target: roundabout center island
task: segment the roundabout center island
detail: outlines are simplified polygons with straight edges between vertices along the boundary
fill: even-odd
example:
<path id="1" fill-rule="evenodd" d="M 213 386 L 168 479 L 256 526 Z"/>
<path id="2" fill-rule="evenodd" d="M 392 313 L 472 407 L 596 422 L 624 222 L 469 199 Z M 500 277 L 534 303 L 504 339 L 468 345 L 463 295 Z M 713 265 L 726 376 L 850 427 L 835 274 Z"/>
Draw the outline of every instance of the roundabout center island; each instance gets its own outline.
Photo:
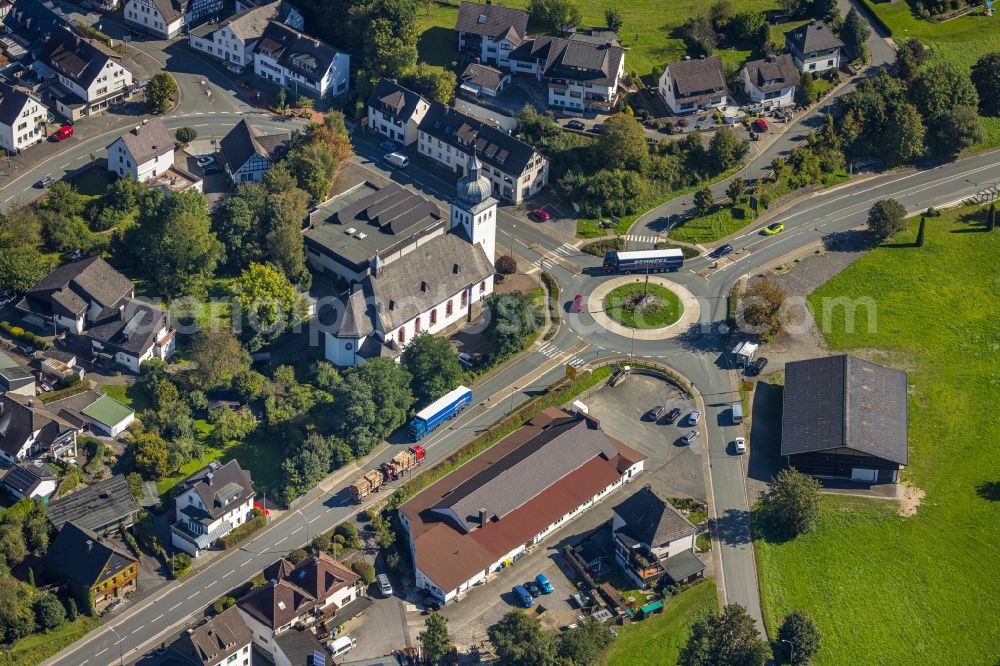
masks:
<path id="1" fill-rule="evenodd" d="M 599 325 L 616 334 L 637 339 L 652 340 L 671 338 L 685 330 L 699 320 L 701 306 L 691 292 L 682 286 L 660 276 L 631 275 L 613 278 L 603 282 L 589 295 L 587 308 Z"/>

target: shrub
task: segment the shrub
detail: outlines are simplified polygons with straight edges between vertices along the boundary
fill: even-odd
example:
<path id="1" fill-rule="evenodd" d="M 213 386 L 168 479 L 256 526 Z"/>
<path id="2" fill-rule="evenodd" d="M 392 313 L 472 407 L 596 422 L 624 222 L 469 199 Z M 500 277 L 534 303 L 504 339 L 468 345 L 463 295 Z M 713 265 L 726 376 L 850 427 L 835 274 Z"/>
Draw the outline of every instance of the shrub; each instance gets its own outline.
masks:
<path id="1" fill-rule="evenodd" d="M 255 508 L 253 512 L 253 517 L 218 540 L 220 545 L 225 551 L 237 545 L 254 533 L 266 526 L 267 520 L 260 509 Z"/>
<path id="2" fill-rule="evenodd" d="M 302 548 L 296 548 L 288 552 L 287 558 L 294 564 L 297 565 L 305 560 L 309 557 L 308 553 Z"/>
<path id="3" fill-rule="evenodd" d="M 172 557 L 172 574 L 175 579 L 179 579 L 186 575 L 190 570 L 192 561 L 190 555 L 184 552 L 179 552 Z"/>
<path id="4" fill-rule="evenodd" d="M 351 564 L 351 568 L 360 578 L 363 584 L 368 585 L 374 582 L 375 578 L 375 571 L 373 565 L 365 561 L 358 561 Z"/>
<path id="5" fill-rule="evenodd" d="M 23 336 L 25 331 L 19 327 L 15 326 L 10 328 L 9 332 L 13 338 L 19 338 Z"/>
<path id="6" fill-rule="evenodd" d="M 351 523 L 345 522 L 337 526 L 335 535 L 343 537 L 343 541 L 337 543 L 343 543 L 352 548 L 358 548 L 360 545 L 360 540 L 357 528 Z"/>
<path id="7" fill-rule="evenodd" d="M 495 264 L 496 270 L 500 275 L 510 275 L 517 272 L 517 264 L 516 259 L 508 255 L 503 255 L 498 257 Z"/>
<path id="8" fill-rule="evenodd" d="M 224 596 L 216 600 L 213 604 L 213 609 L 216 614 L 220 614 L 235 604 L 235 599 L 230 596 Z"/>
<path id="9" fill-rule="evenodd" d="M 189 143 L 197 138 L 198 133 L 196 129 L 191 127 L 182 127 L 175 131 L 175 138 L 182 143 Z"/>

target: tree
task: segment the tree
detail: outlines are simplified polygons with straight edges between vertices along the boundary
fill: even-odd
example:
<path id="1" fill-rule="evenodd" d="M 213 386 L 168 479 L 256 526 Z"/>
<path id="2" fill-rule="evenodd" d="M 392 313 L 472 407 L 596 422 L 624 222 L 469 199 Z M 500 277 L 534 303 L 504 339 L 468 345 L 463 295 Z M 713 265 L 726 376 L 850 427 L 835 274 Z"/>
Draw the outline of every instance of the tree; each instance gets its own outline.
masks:
<path id="1" fill-rule="evenodd" d="M 867 225 L 870 232 L 877 242 L 883 242 L 905 229 L 905 223 L 906 211 L 904 206 L 894 199 L 882 199 L 875 202 L 869 210 Z"/>
<path id="2" fill-rule="evenodd" d="M 130 472 L 126 477 L 126 483 L 134 499 L 137 504 L 141 503 L 145 494 L 141 475 L 135 472 Z M 76 618 L 70 618 L 71 620 Z"/>
<path id="3" fill-rule="evenodd" d="M 28 553 L 25 542 L 21 525 L 17 524 L 4 524 L 0 526 L 0 563 L 4 564 L 8 567 L 12 567 L 20 563 Z"/>
<path id="4" fill-rule="evenodd" d="M 36 246 L 26 245 L 0 247 L 0 293 L 7 294 L 23 293 L 42 278 L 53 268 L 54 258 L 42 254 Z"/>
<path id="5" fill-rule="evenodd" d="M 497 257 L 496 264 L 495 264 L 497 273 L 501 275 L 511 275 L 517 272 L 517 263 L 515 258 L 509 255 L 504 255 Z"/>
<path id="6" fill-rule="evenodd" d="M 521 292 L 510 292 L 502 294 L 491 294 L 484 301 L 484 307 L 488 314 L 488 325 L 484 334 L 494 344 L 493 360 L 503 359 L 521 350 L 525 345 L 529 337 L 538 327 L 538 318 L 530 302 Z"/>
<path id="7" fill-rule="evenodd" d="M 732 21 L 732 30 L 735 38 L 740 41 L 749 41 L 758 37 L 761 32 L 761 28 L 767 28 L 766 19 L 763 13 L 758 11 L 744 11 L 735 15 Z"/>
<path id="8" fill-rule="evenodd" d="M 411 386 L 417 404 L 426 404 L 440 397 L 462 383 L 463 373 L 457 354 L 448 339 L 424 333 L 416 337 L 406 349 L 403 358 L 404 364 L 411 376 Z"/>
<path id="9" fill-rule="evenodd" d="M 829 22 L 839 18 L 840 15 L 837 0 L 811 0 L 810 13 L 813 17 L 821 19 Z"/>
<path id="10" fill-rule="evenodd" d="M 242 401 L 248 403 L 258 399 L 263 396 L 268 386 L 268 381 L 266 377 L 260 373 L 252 370 L 242 371 L 233 378 L 233 388 Z"/>
<path id="11" fill-rule="evenodd" d="M 689 47 L 706 55 L 712 53 L 718 44 L 718 36 L 715 28 L 710 19 L 701 14 L 688 19 L 681 27 L 681 35 Z"/>
<path id="12" fill-rule="evenodd" d="M 66 612 L 63 605 L 56 596 L 50 593 L 46 593 L 39 596 L 34 603 L 34 610 L 37 623 L 40 628 L 45 631 L 51 631 L 62 625 L 66 619 Z"/>
<path id="13" fill-rule="evenodd" d="M 529 12 L 533 20 L 542 26 L 550 27 L 562 30 L 579 25 L 582 21 L 582 15 L 579 8 L 570 0 L 532 0 L 529 4 Z"/>
<path id="14" fill-rule="evenodd" d="M 364 585 L 369 585 L 375 581 L 375 570 L 372 564 L 362 560 L 363 561 L 357 561 L 351 564 L 351 569 L 360 577 L 361 581 Z"/>
<path id="15" fill-rule="evenodd" d="M 238 410 L 234 410 L 224 407 L 213 410 L 210 414 L 210 420 L 216 426 L 212 434 L 221 447 L 230 442 L 241 441 L 256 428 L 256 419 L 251 410 L 245 405 Z"/>
<path id="16" fill-rule="evenodd" d="M 335 426 L 335 432 L 350 445 L 354 455 L 360 457 L 368 454 L 375 447 L 381 436 L 376 427 L 376 407 L 371 388 L 363 379 L 353 372 L 348 372 L 341 383 L 336 386 L 332 393 L 333 401 L 341 412 Z"/>
<path id="17" fill-rule="evenodd" d="M 852 6 L 845 19 L 840 34 L 841 39 L 844 44 L 844 53 L 848 60 L 853 61 L 861 59 L 865 53 L 865 45 L 871 31 L 867 22 L 859 13 L 856 8 Z"/>
<path id="18" fill-rule="evenodd" d="M 244 322 L 242 326 L 244 337 L 255 341 L 251 348 L 257 348 L 279 337 L 288 327 L 304 318 L 304 302 L 291 283 L 284 274 L 267 265 L 251 263 L 238 279 L 234 288 Z"/>
<path id="19" fill-rule="evenodd" d="M 507 666 L 535 666 L 555 663 L 556 653 L 556 642 L 554 636 L 542 630 L 539 620 L 520 611 L 515 610 L 507 613 L 496 623 L 488 627 L 488 636 L 501 663 Z"/>
<path id="20" fill-rule="evenodd" d="M 286 109 L 287 99 L 287 93 L 285 89 L 281 86 L 276 94 L 275 110 L 281 113 Z"/>
<path id="21" fill-rule="evenodd" d="M 918 231 L 915 242 L 915 247 L 921 247 L 924 245 L 925 227 L 925 217 L 921 216 L 919 224 Z"/>
<path id="22" fill-rule="evenodd" d="M 192 337 L 189 357 L 196 367 L 189 375 L 195 385 L 206 390 L 229 386 L 237 375 L 250 370 L 250 357 L 230 328 L 224 327 L 219 330 L 201 329 Z"/>
<path id="23" fill-rule="evenodd" d="M 915 38 L 911 38 L 900 47 L 897 54 L 896 67 L 896 73 L 899 78 L 905 81 L 911 81 L 917 74 L 920 68 L 926 60 L 928 55 L 928 48 Z"/>
<path id="24" fill-rule="evenodd" d="M 175 137 L 178 142 L 185 143 L 189 143 L 193 141 L 197 138 L 198 134 L 196 129 L 192 127 L 183 127 L 176 130 Z"/>
<path id="25" fill-rule="evenodd" d="M 821 511 L 819 491 L 820 485 L 818 481 L 792 468 L 788 468 L 780 471 L 772 482 L 762 501 L 763 516 L 767 519 L 772 527 L 792 537 L 811 531 L 820 518 Z"/>
<path id="26" fill-rule="evenodd" d="M 705 186 L 698 190 L 694 196 L 694 205 L 699 215 L 706 215 L 714 203 L 713 195 L 709 187 Z"/>
<path id="27" fill-rule="evenodd" d="M 418 62 L 415 69 L 405 80 L 411 88 L 418 92 L 425 94 L 446 105 L 452 101 L 457 83 L 457 78 L 454 72 L 448 71 L 440 71 L 433 69 L 424 62 Z"/>
<path id="28" fill-rule="evenodd" d="M 909 95 L 912 102 L 923 115 L 930 117 L 936 117 L 957 106 L 967 105 L 976 108 L 979 103 L 977 91 L 968 74 L 954 62 L 947 60 L 940 60 L 922 68 L 918 74 L 910 84 Z"/>
<path id="29" fill-rule="evenodd" d="M 708 154 L 709 163 L 713 171 L 719 173 L 725 171 L 739 163 L 746 155 L 749 149 L 749 141 L 739 139 L 731 128 L 724 126 L 716 131 L 709 143 Z"/>
<path id="30" fill-rule="evenodd" d="M 648 145 L 642 125 L 633 117 L 623 113 L 619 113 L 612 116 L 605 121 L 597 142 L 597 151 L 606 163 L 614 164 L 633 171 L 642 171 L 649 153 Z"/>
<path id="31" fill-rule="evenodd" d="M 975 145 L 984 139 L 984 132 L 980 118 L 975 107 L 970 105 L 959 105 L 929 119 L 928 128 L 926 138 L 929 149 L 934 153 L 940 155 L 953 156 L 965 149 Z"/>
<path id="32" fill-rule="evenodd" d="M 411 375 L 405 367 L 387 358 L 376 358 L 350 369 L 349 373 L 357 376 L 370 387 L 376 411 L 374 422 L 375 432 L 379 439 L 384 438 L 405 422 L 414 400 L 411 390 Z"/>
<path id="33" fill-rule="evenodd" d="M 786 292 L 775 282 L 765 278 L 753 282 L 748 289 L 743 300 L 743 320 L 751 329 L 766 338 L 774 336 L 782 329 L 782 316 L 787 298 Z"/>
<path id="34" fill-rule="evenodd" d="M 212 215 L 212 229 L 218 238 L 225 238 L 226 263 L 234 270 L 243 270 L 260 252 L 257 244 L 258 230 L 256 225 L 257 219 L 247 199 L 240 195 L 240 189 L 236 195 L 224 198 L 215 208 Z"/>
<path id="35" fill-rule="evenodd" d="M 448 632 L 446 618 L 437 613 L 432 613 L 425 621 L 425 629 L 418 634 L 418 639 L 424 650 L 425 661 L 433 666 L 447 663 L 447 658 L 451 648 L 451 642 Z"/>
<path id="36" fill-rule="evenodd" d="M 697 619 L 691 627 L 689 638 L 678 659 L 679 666 L 763 666 L 767 661 L 770 651 L 766 642 L 759 637 L 754 620 L 743 606 L 734 603 L 726 605 L 720 613 Z"/>
<path id="37" fill-rule="evenodd" d="M 982 55 L 973 66 L 971 72 L 971 80 L 977 92 L 979 99 L 979 109 L 982 114 L 988 116 L 1000 116 L 1000 50 Z"/>
<path id="38" fill-rule="evenodd" d="M 921 156 L 924 152 L 924 140 L 926 129 L 920 113 L 914 105 L 903 102 L 890 102 L 885 109 L 885 122 L 879 135 L 880 140 L 878 144 L 884 158 L 891 164 L 901 164 L 910 162 Z"/>
<path id="39" fill-rule="evenodd" d="M 337 535 L 344 537 L 344 542 L 347 547 L 352 548 L 360 548 L 360 539 L 358 531 L 354 524 L 348 522 L 344 522 L 337 526 L 335 531 Z"/>
<path id="40" fill-rule="evenodd" d="M 150 432 L 141 432 L 133 435 L 132 442 L 133 457 L 137 469 L 146 479 L 158 480 L 164 477 L 169 470 L 168 464 L 169 454 L 167 443 L 160 435 Z"/>
<path id="41" fill-rule="evenodd" d="M 308 553 L 304 549 L 300 548 L 296 548 L 288 552 L 287 557 L 292 563 L 296 565 L 302 562 L 309 557 Z"/>
<path id="42" fill-rule="evenodd" d="M 78 608 L 76 601 L 72 596 L 67 599 L 67 620 L 71 622 L 75 621 L 78 617 L 79 613 Z"/>
<path id="43" fill-rule="evenodd" d="M 996 221 L 996 213 L 995 204 L 991 203 L 987 218 L 987 231 L 993 231 L 995 227 Z"/>
<path id="44" fill-rule="evenodd" d="M 726 190 L 726 196 L 731 200 L 734 205 L 739 203 L 744 198 L 746 191 L 745 183 L 741 177 L 737 177 L 732 179 Z"/>
<path id="45" fill-rule="evenodd" d="M 562 634 L 559 638 L 558 655 L 565 663 L 577 666 L 586 666 L 601 663 L 607 649 L 613 641 L 613 636 L 608 628 L 591 618 L 586 618 L 582 623 L 578 623 L 577 627 Z"/>
<path id="46" fill-rule="evenodd" d="M 617 9 L 611 8 L 606 8 L 604 11 L 604 15 L 607 28 L 613 32 L 617 33 L 623 28 L 623 20 L 621 14 Z"/>
<path id="47" fill-rule="evenodd" d="M 734 13 L 732 0 L 716 0 L 709 6 L 708 17 L 713 27 L 720 32 L 724 32 L 728 30 L 730 21 Z"/>
<path id="48" fill-rule="evenodd" d="M 177 93 L 177 85 L 173 77 L 168 72 L 160 72 L 152 77 L 146 87 L 146 103 L 152 113 L 157 114 L 163 113 L 169 109 L 173 95 Z"/>
<path id="49" fill-rule="evenodd" d="M 817 94 L 814 83 L 813 75 L 809 72 L 802 72 L 795 92 L 795 102 L 801 106 L 809 106 L 815 102 L 817 98 Z"/>
<path id="50" fill-rule="evenodd" d="M 790 654 L 790 663 L 796 665 L 810 664 L 820 648 L 820 633 L 815 623 L 809 615 L 802 611 L 796 610 L 786 616 L 778 632 L 778 638 L 783 647 L 787 643 Z"/>

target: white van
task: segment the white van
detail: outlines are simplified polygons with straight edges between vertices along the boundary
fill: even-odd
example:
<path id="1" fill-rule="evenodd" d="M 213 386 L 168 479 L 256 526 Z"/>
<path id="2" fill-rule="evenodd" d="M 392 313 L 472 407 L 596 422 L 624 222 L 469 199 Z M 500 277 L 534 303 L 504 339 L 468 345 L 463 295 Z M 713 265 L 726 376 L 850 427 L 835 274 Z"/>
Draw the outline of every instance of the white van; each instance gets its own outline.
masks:
<path id="1" fill-rule="evenodd" d="M 347 635 L 344 635 L 333 640 L 328 646 L 333 657 L 336 657 L 344 655 L 357 645 L 357 640 Z"/>
<path id="2" fill-rule="evenodd" d="M 383 597 L 391 597 L 393 594 L 393 589 L 387 575 L 383 573 L 377 576 L 377 582 Z"/>
<path id="3" fill-rule="evenodd" d="M 732 423 L 739 424 L 743 422 L 743 410 L 741 402 L 734 402 L 731 407 Z"/>
<path id="4" fill-rule="evenodd" d="M 408 167 L 409 163 L 408 157 L 398 152 L 392 152 L 384 155 L 384 160 L 388 163 L 398 168 L 404 168 Z"/>

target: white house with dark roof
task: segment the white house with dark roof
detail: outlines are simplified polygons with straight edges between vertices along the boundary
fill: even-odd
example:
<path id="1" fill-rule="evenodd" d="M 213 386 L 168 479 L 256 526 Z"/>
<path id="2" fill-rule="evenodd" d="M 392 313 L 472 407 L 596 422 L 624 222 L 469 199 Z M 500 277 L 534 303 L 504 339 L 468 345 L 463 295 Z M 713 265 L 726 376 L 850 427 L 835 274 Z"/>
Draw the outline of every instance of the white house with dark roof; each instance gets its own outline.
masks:
<path id="1" fill-rule="evenodd" d="M 123 368 L 133 373 L 139 374 L 143 362 L 155 358 L 167 360 L 171 357 L 175 348 L 176 331 L 171 328 L 168 311 L 131 297 L 121 304 L 117 310 L 101 318 L 88 328 L 87 336 L 91 343 L 92 353 L 97 362 L 105 362 L 112 367 Z"/>
<path id="2" fill-rule="evenodd" d="M 314 269 L 327 272 L 352 271 L 357 280 L 339 308 L 334 322 L 325 329 L 324 357 L 338 366 L 352 366 L 378 356 L 398 358 L 403 348 L 419 333 L 436 333 L 470 316 L 474 305 L 493 292 L 497 200 L 491 196 L 491 184 L 482 173 L 482 165 L 473 154 L 466 169 L 468 174 L 459 181 L 447 229 L 437 205 L 394 183 L 382 188 L 367 184 L 334 198 L 319 216 L 314 216 L 305 234 L 307 257 Z"/>
<path id="3" fill-rule="evenodd" d="M 470 63 L 459 78 L 459 90 L 474 96 L 484 95 L 495 98 L 510 82 L 512 76 L 508 73 L 489 66 L 476 63 Z"/>
<path id="4" fill-rule="evenodd" d="M 183 480 L 177 485 L 176 504 L 176 519 L 171 528 L 171 542 L 173 546 L 194 556 L 212 547 L 215 542 L 252 517 L 254 492 L 249 472 L 242 469 L 235 459 L 223 465 L 212 463 Z"/>
<path id="5" fill-rule="evenodd" d="M 13 155 L 43 140 L 48 110 L 45 105 L 29 93 L 0 82 L 0 147 Z"/>
<path id="6" fill-rule="evenodd" d="M 458 39 L 458 50 L 460 55 L 468 59 L 505 68 L 509 66 L 510 53 L 522 43 L 526 36 L 529 17 L 528 11 L 493 4 L 488 0 L 484 3 L 463 1 L 460 6 L 455 28 Z"/>
<path id="7" fill-rule="evenodd" d="M 418 140 L 418 126 L 430 108 L 431 102 L 417 93 L 406 88 L 391 80 L 381 78 L 367 101 L 368 128 L 373 131 L 405 145 L 411 145 Z"/>
<path id="8" fill-rule="evenodd" d="M 185 662 L 195 666 L 250 666 L 253 636 L 236 607 L 231 607 L 194 627 L 189 628 L 171 645 L 171 649 L 184 656 Z"/>
<path id="9" fill-rule="evenodd" d="M 12 39 L 34 55 L 40 53 L 48 39 L 60 29 L 70 25 L 69 19 L 64 12 L 50 0 L 16 0 L 8 10 L 6 16 L 2 17 L 4 28 L 9 29 Z"/>
<path id="10" fill-rule="evenodd" d="M 221 141 L 220 146 L 225 170 L 234 183 L 260 181 L 265 173 L 282 157 L 290 139 L 289 134 L 266 135 L 243 118 Z"/>
<path id="11" fill-rule="evenodd" d="M 189 0 L 127 0 L 124 6 L 123 17 L 126 24 L 140 29 L 146 32 L 165 39 L 171 39 L 180 34 L 187 21 L 186 16 L 189 10 Z"/>
<path id="12" fill-rule="evenodd" d="M 796 67 L 803 72 L 819 72 L 831 69 L 838 69 L 840 65 L 841 51 L 844 46 L 843 42 L 837 38 L 826 24 L 818 20 L 817 19 L 785 33 L 786 45 L 790 52 Z"/>
<path id="13" fill-rule="evenodd" d="M 161 175 L 173 166 L 175 143 L 162 121 L 157 118 L 143 122 L 124 134 L 108 147 L 107 169 L 122 177 L 129 175 L 138 182 L 145 182 Z"/>
<path id="14" fill-rule="evenodd" d="M 55 110 L 71 121 L 106 110 L 108 106 L 122 102 L 133 82 L 132 72 L 122 64 L 122 57 L 98 41 L 86 39 L 75 34 L 68 28 L 60 28 L 48 39 L 40 59 L 56 76 L 47 83 L 49 95 L 55 100 Z"/>
<path id="15" fill-rule="evenodd" d="M 0 395 L 7 392 L 11 392 L 30 397 L 35 397 L 35 377 L 27 367 L 23 366 L 13 357 L 0 349 Z"/>
<path id="16" fill-rule="evenodd" d="M 278 21 L 271 20 L 253 49 L 254 71 L 256 75 L 291 90 L 295 94 L 322 98 L 328 95 L 338 96 L 348 91 L 350 55 Z"/>
<path id="17" fill-rule="evenodd" d="M 45 501 L 56 491 L 59 481 L 57 470 L 48 465 L 34 461 L 15 465 L 4 472 L 0 470 L 0 486 L 16 499 L 26 498 Z"/>
<path id="18" fill-rule="evenodd" d="M 659 80 L 658 90 L 669 109 L 676 115 L 681 115 L 723 106 L 728 103 L 728 89 L 725 82 L 725 74 L 720 56 L 697 59 L 688 59 L 669 64 L 665 69 Z"/>
<path id="19" fill-rule="evenodd" d="M 83 429 L 82 424 L 68 415 L 51 411 L 47 406 L 32 398 L 11 393 L 0 395 L 0 459 L 9 464 L 15 464 L 22 461 L 40 459 L 69 460 L 75 458 L 77 450 L 77 434 Z"/>
<path id="20" fill-rule="evenodd" d="M 530 145 L 478 119 L 434 101 L 418 126 L 418 152 L 455 173 L 467 175 L 467 167 L 473 154 L 482 164 L 480 175 L 490 183 L 492 197 L 517 204 L 545 188 L 548 182 L 549 160 Z"/>
<path id="21" fill-rule="evenodd" d="M 295 6 L 283 0 L 274 1 L 244 10 L 224 20 L 202 24 L 188 32 L 189 45 L 194 49 L 223 62 L 231 71 L 240 72 L 253 63 L 253 49 L 262 35 L 269 21 L 275 20 L 298 30 L 304 30 L 304 19 Z"/>
<path id="22" fill-rule="evenodd" d="M 738 74 L 745 93 L 752 104 L 760 105 L 765 109 L 778 108 L 793 105 L 799 75 L 791 54 L 772 55 L 763 59 L 746 62 Z"/>

